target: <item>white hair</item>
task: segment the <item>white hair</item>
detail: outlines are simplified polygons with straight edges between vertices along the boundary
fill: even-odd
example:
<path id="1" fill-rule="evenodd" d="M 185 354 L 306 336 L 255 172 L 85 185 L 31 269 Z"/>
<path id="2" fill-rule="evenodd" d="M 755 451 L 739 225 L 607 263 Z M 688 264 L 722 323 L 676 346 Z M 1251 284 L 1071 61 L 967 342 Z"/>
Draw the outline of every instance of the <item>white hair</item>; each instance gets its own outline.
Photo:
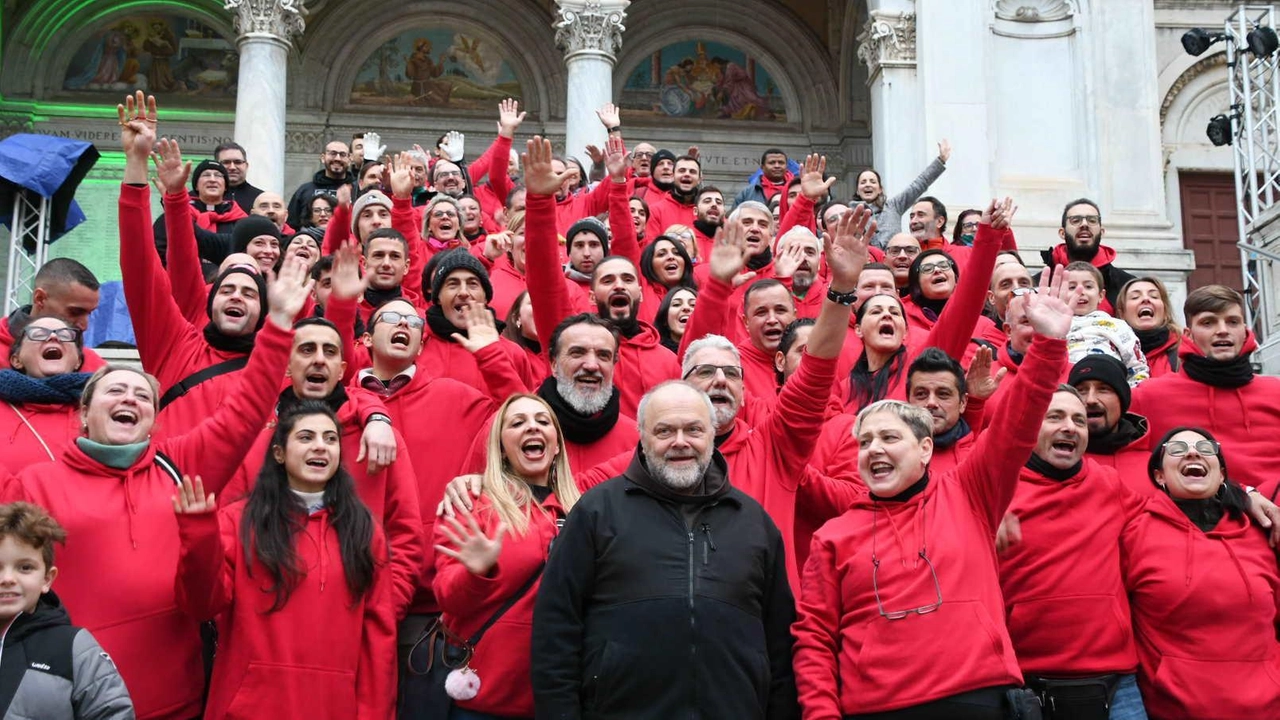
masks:
<path id="1" fill-rule="evenodd" d="M 728 221 L 734 221 L 738 219 L 742 211 L 747 210 L 753 210 L 762 213 L 769 218 L 770 226 L 772 229 L 773 221 L 773 215 L 771 210 L 764 204 L 757 201 L 748 200 L 737 204 L 727 218 Z"/>
<path id="2" fill-rule="evenodd" d="M 637 408 L 636 417 L 637 426 L 642 435 L 649 403 L 653 395 L 664 388 L 677 385 L 686 387 L 697 393 L 706 405 L 709 417 L 714 417 L 714 407 L 710 398 L 707 394 L 689 382 L 682 380 L 668 380 L 660 383 L 652 388 L 642 396 Z"/>
<path id="3" fill-rule="evenodd" d="M 822 238 L 814 233 L 807 227 L 800 225 L 793 227 L 783 234 L 776 242 L 776 247 L 780 250 L 785 244 L 795 240 L 816 243 L 819 253 L 823 252 L 824 248 L 824 244 Z"/>
<path id="4" fill-rule="evenodd" d="M 860 432 L 865 419 L 871 415 L 879 413 L 889 413 L 905 424 L 918 441 L 933 435 L 933 424 L 932 417 L 927 410 L 907 403 L 895 400 L 882 400 L 871 404 L 862 409 L 857 415 L 853 432 L 856 437 Z"/>
<path id="5" fill-rule="evenodd" d="M 681 372 L 682 377 L 686 377 L 695 365 L 693 359 L 702 349 L 711 348 L 725 350 L 731 352 L 736 362 L 741 363 L 740 353 L 734 344 L 724 336 L 713 334 L 708 334 L 690 343 L 685 352 L 682 363 Z"/>
<path id="6" fill-rule="evenodd" d="M 420 163 L 427 168 L 430 164 L 426 154 L 423 152 L 416 150 L 410 150 L 405 152 L 411 159 Z"/>

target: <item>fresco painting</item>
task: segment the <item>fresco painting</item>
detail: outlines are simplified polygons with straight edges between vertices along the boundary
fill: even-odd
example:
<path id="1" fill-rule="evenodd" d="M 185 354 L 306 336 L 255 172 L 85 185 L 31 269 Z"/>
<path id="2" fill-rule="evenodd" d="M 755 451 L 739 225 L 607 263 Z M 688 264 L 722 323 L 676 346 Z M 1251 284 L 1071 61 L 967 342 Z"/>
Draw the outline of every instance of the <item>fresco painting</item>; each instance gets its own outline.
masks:
<path id="1" fill-rule="evenodd" d="M 758 65 L 751 56 L 731 46 L 711 41 L 685 41 L 665 46 L 635 67 L 629 74 L 621 95 L 621 104 L 624 114 L 703 119 L 786 122 L 785 109 L 777 87 L 767 71 Z"/>
<path id="2" fill-rule="evenodd" d="M 350 103 L 364 105 L 417 106 L 471 110 L 492 110 L 495 103 L 507 97 L 521 99 L 521 86 L 499 43 L 490 38 L 442 27 L 408 30 L 383 44 L 362 62 L 350 96 Z"/>
<path id="3" fill-rule="evenodd" d="M 234 42 L 198 20 L 175 15 L 151 14 L 129 16 L 115 20 L 91 36 L 74 55 L 70 63 L 62 86 L 64 90 L 75 92 L 109 91 L 115 93 L 140 89 L 147 92 L 208 97 L 234 97 L 238 73 L 238 55 Z"/>

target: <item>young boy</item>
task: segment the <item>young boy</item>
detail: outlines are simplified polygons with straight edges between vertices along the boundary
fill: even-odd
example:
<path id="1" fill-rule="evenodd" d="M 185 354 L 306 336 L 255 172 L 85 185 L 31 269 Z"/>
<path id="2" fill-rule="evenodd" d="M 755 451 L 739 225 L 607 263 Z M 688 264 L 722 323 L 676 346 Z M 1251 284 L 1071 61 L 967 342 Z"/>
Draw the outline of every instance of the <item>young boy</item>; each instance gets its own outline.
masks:
<path id="1" fill-rule="evenodd" d="M 1103 278 L 1100 271 L 1088 262 L 1075 261 L 1063 268 L 1066 275 L 1064 279 L 1070 291 L 1079 293 L 1078 300 L 1072 309 L 1074 316 L 1067 338 L 1069 363 L 1073 364 L 1091 354 L 1106 354 L 1118 360 L 1126 367 L 1128 384 L 1133 387 L 1149 377 L 1150 372 L 1138 338 L 1127 323 L 1098 309 L 1104 290 Z"/>
<path id="2" fill-rule="evenodd" d="M 74 720 L 84 718 L 108 720 L 133 720 L 135 714 L 127 690 L 112 661 L 88 631 L 71 625 L 70 618 L 51 588 L 58 571 L 53 564 L 54 542 L 65 542 L 65 531 L 49 514 L 33 504 L 18 502 L 0 506 L 0 628 L 2 643 L 0 670 L 0 711 L 4 717 Z"/>

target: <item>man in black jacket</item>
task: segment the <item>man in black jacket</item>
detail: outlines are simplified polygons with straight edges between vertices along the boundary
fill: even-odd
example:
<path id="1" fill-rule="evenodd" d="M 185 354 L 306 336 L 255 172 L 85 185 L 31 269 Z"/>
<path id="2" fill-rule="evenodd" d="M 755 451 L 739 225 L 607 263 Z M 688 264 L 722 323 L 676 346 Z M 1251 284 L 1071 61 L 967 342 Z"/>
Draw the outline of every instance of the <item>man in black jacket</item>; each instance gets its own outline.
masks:
<path id="1" fill-rule="evenodd" d="M 354 190 L 355 179 L 352 173 L 350 163 L 350 151 L 346 143 L 334 140 L 328 143 L 320 157 L 322 169 L 316 172 L 311 181 L 300 185 L 294 193 L 288 205 L 287 224 L 295 228 L 301 228 L 311 202 L 318 194 L 336 194 L 343 185 L 352 185 Z"/>
<path id="2" fill-rule="evenodd" d="M 1102 244 L 1105 232 L 1100 211 L 1096 203 L 1088 198 L 1079 198 L 1066 204 L 1062 214 L 1059 235 L 1063 242 L 1055 247 L 1042 251 L 1041 255 L 1046 267 L 1064 266 L 1074 261 L 1088 262 L 1098 269 L 1103 276 L 1105 297 L 1099 308 L 1106 312 L 1113 313 L 1119 291 L 1127 281 L 1134 279 L 1133 275 L 1113 265 L 1117 254 L 1115 250 Z M 1040 277 L 1038 272 L 1033 280 L 1037 283 Z"/>
<path id="3" fill-rule="evenodd" d="M 670 381 L 653 388 L 638 405 L 641 444 L 627 470 L 582 497 L 569 516 L 548 561 L 535 605 L 532 651 L 533 682 L 537 717 L 550 719 L 699 717 L 772 720 L 799 717 L 791 660 L 794 602 L 788 585 L 782 536 L 759 504 L 730 485 L 724 458 L 715 450 L 711 403 L 705 394 L 684 381 Z"/>

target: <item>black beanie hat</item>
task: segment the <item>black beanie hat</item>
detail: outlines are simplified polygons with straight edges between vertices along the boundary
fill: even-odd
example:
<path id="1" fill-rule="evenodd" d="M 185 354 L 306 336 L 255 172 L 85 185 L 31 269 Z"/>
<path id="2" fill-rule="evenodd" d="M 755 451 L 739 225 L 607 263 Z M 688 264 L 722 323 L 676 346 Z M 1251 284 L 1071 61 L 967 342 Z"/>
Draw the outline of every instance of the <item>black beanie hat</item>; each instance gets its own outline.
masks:
<path id="1" fill-rule="evenodd" d="M 251 215 L 236 221 L 232 231 L 232 251 L 238 253 L 245 253 L 249 244 L 254 238 L 265 235 L 274 237 L 278 242 L 281 238 L 281 233 L 279 227 L 267 217 L 258 215 Z"/>
<path id="2" fill-rule="evenodd" d="M 1086 380 L 1097 380 L 1111 387 L 1119 397 L 1122 412 L 1128 412 L 1131 402 L 1131 390 L 1127 380 L 1127 370 L 1120 361 L 1108 355 L 1097 353 L 1087 356 L 1076 363 L 1071 369 L 1067 383 L 1074 387 Z"/>
<path id="3" fill-rule="evenodd" d="M 604 255 L 608 257 L 610 244 L 607 230 L 603 223 L 594 217 L 586 217 L 574 223 L 565 236 L 567 245 L 571 246 L 574 238 L 581 232 L 589 232 L 597 236 L 602 245 Z"/>
<path id="4" fill-rule="evenodd" d="M 465 248 L 454 248 L 443 253 L 438 258 L 431 281 L 431 296 L 434 301 L 438 301 L 441 287 L 448 276 L 453 272 L 459 270 L 465 270 L 474 274 L 478 279 L 485 293 L 486 304 L 492 299 L 493 289 L 489 276 L 482 263 Z"/>
<path id="5" fill-rule="evenodd" d="M 224 182 L 224 193 L 230 189 L 229 175 L 224 167 L 219 163 L 213 160 L 204 160 L 197 165 L 193 171 L 190 179 L 192 190 L 198 192 L 198 180 L 205 171 L 210 170 L 216 170 L 222 175 Z"/>
<path id="6" fill-rule="evenodd" d="M 217 276 L 211 286 L 208 297 L 206 311 L 211 321 L 213 317 L 213 302 L 222 283 L 233 273 L 242 273 L 251 277 L 256 283 L 259 296 L 259 315 L 255 329 L 255 332 L 262 329 L 268 314 L 267 301 L 267 287 L 265 279 L 261 274 L 243 264 L 238 264 L 229 267 Z"/>
<path id="7" fill-rule="evenodd" d="M 661 149 L 654 153 L 651 159 L 650 167 L 653 168 L 662 160 L 668 160 L 674 163 L 676 159 L 676 155 L 672 151 L 665 149 Z"/>

